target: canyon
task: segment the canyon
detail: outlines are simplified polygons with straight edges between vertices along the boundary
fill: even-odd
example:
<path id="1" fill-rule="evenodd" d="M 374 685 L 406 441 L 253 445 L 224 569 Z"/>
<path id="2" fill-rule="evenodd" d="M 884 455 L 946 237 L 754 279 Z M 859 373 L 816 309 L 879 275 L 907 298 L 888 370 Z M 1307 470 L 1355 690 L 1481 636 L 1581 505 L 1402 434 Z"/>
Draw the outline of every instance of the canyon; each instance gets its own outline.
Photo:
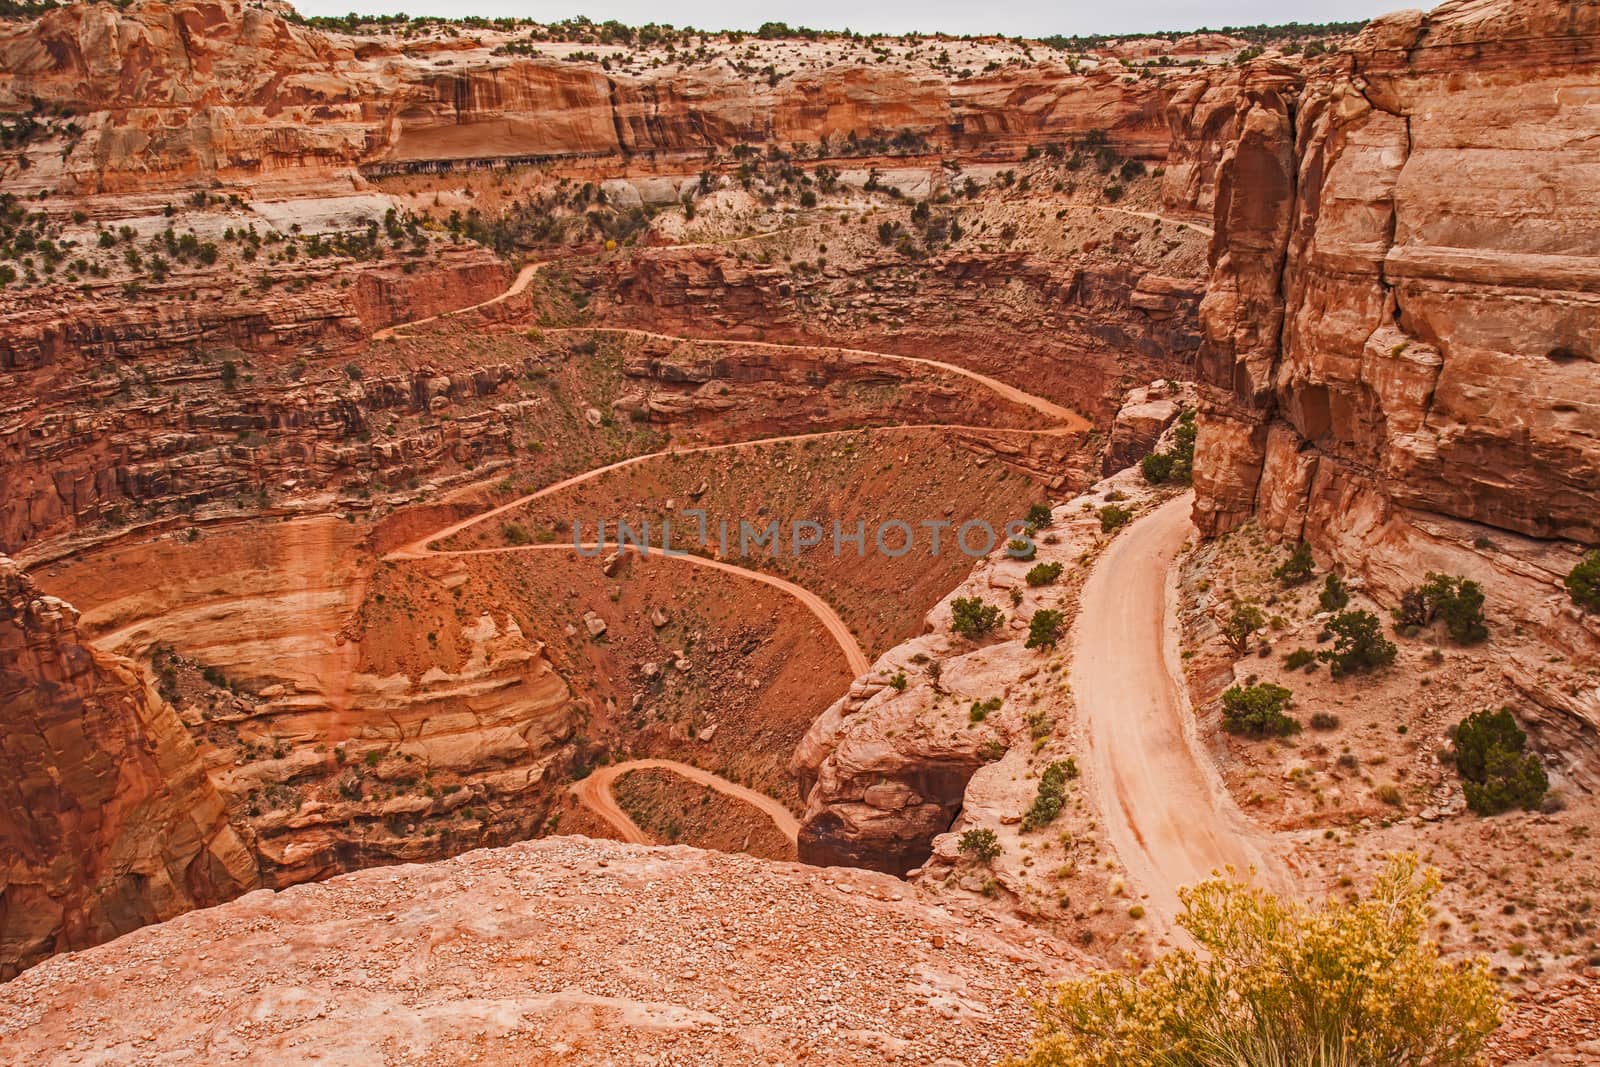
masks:
<path id="1" fill-rule="evenodd" d="M 1394 851 L 1418 851 L 1444 874 L 1435 936 L 1451 959 L 1482 952 L 1510 996 L 1494 1062 L 1583 1063 L 1600 1003 L 1600 945 L 1588 912 L 1600 865 L 1589 836 L 1600 778 L 1600 621 L 1564 583 L 1599 541 L 1600 7 L 1547 0 L 1455 0 L 1326 34 L 1091 41 L 610 30 L 587 22 L 314 20 L 260 0 L 74 3 L 0 19 L 0 279 L 0 1062 L 270 1062 L 313 1044 L 336 1062 L 607 1062 L 991 1062 L 1027 1049 L 1028 989 L 1185 947 L 1179 891 L 1227 864 L 1286 896 L 1344 895 Z M 1508 706 L 1550 779 L 1545 805 L 1485 818 L 1466 811 L 1451 749 L 1464 715 Z M 1324 576 L 1385 622 L 1398 665 L 1360 680 L 1313 674 L 1332 637 Z M 1469 579 L 1483 594 L 1488 636 L 1470 645 L 1387 621 L 1435 573 Z M 1265 680 L 1291 689 L 1307 732 L 1254 740 L 1227 729 L 1224 694 Z M 1317 585 L 1285 584 L 1275 570 L 1302 544 Z M 157 1015 L 150 989 L 205 1008 Z M 1261 609 L 1242 640 L 1228 633 L 1241 602 Z"/>

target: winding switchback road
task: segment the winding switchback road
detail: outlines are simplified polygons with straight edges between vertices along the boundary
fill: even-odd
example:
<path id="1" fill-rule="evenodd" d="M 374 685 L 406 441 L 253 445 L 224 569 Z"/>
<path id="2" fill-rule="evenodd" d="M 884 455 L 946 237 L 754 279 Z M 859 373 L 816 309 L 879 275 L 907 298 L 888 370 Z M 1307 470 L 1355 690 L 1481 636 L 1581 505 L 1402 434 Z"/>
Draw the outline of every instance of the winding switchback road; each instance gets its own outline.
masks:
<path id="1" fill-rule="evenodd" d="M 663 769 L 744 802 L 766 814 L 792 845 L 796 842 L 799 828 L 798 820 L 785 806 L 773 798 L 694 766 L 674 761 L 653 758 L 630 761 L 597 768 L 571 787 L 579 800 L 617 830 L 625 841 L 643 844 L 657 843 L 638 826 L 616 801 L 610 787 L 616 780 L 631 771 L 652 768 Z"/>
<path id="2" fill-rule="evenodd" d="M 1158 928 L 1169 930 L 1180 909 L 1177 891 L 1229 866 L 1274 889 L 1288 885 L 1289 874 L 1270 836 L 1251 824 L 1233 802 L 1197 739 L 1178 657 L 1175 560 L 1190 532 L 1191 497 L 1184 495 L 1144 517 L 1113 540 L 1086 583 L 1073 636 L 1073 683 L 1080 711 L 1088 727 L 1093 778 L 1112 842 L 1134 879 L 1147 890 Z M 579 799 L 631 841 L 648 844 L 649 839 L 616 803 L 609 786 L 619 776 L 640 767 L 662 767 L 756 806 L 768 814 L 791 841 L 798 835 L 795 817 L 777 801 L 689 765 L 645 759 L 598 769 L 573 787 Z M 621 460 L 574 476 L 421 537 L 388 554 L 392 560 L 571 549 L 566 545 L 533 545 L 449 550 L 435 547 L 441 541 L 536 499 L 671 451 Z M 749 347 L 786 351 L 824 350 L 921 365 L 959 375 L 1046 417 L 1054 426 L 1029 432 L 1060 435 L 1091 427 L 1078 413 L 978 372 L 936 360 L 841 347 L 738 342 Z M 842 619 L 816 594 L 782 578 L 691 553 L 666 557 L 731 573 L 783 590 L 814 615 L 838 644 L 853 673 L 866 674 L 871 664 Z M 543 264 L 525 266 L 505 293 L 474 308 L 496 303 L 523 291 Z M 702 339 L 599 326 L 570 332 L 605 332 L 686 342 Z M 685 449 L 703 451 L 822 436 L 827 432 Z M 387 335 L 430 319 L 381 331 Z"/>

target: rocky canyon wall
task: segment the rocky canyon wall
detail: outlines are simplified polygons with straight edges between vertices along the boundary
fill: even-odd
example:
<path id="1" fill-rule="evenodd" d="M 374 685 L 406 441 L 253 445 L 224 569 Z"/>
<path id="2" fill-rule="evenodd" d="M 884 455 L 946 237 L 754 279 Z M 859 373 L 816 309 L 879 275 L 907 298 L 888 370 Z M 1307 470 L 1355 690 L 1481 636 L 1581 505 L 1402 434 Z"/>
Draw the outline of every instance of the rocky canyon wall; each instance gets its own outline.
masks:
<path id="1" fill-rule="evenodd" d="M 96 649 L 78 629 L 78 614 L 70 604 L 41 593 L 13 561 L 0 555 L 0 759 L 7 772 L 0 776 L 0 979 L 53 952 L 85 947 L 146 924 L 236 896 L 258 884 L 257 859 L 227 819 L 223 798 L 213 786 L 182 722 L 132 662 Z"/>
<path id="2" fill-rule="evenodd" d="M 1124 154 L 1156 159 L 1166 153 L 1168 87 L 1155 79 L 1129 78 L 1119 65 L 1080 73 L 1049 61 L 962 77 L 869 66 L 870 54 L 776 79 L 753 78 L 724 60 L 637 75 L 603 69 L 599 63 L 498 53 L 481 38 L 411 46 L 396 38 L 347 36 L 296 25 L 271 10 L 228 0 L 144 1 L 127 6 L 78 4 L 0 29 L 0 110 L 27 110 L 32 100 L 75 115 L 79 134 L 14 178 L 21 182 L 88 192 L 157 189 L 212 179 L 328 180 L 336 170 L 363 163 L 396 169 L 448 160 L 591 157 L 663 153 L 688 156 L 740 144 L 814 144 L 824 137 L 915 135 L 935 150 L 970 148 L 1015 153 L 1029 143 L 1102 129 Z"/>
<path id="3" fill-rule="evenodd" d="M 1429 13 L 1403 12 L 1374 21 L 1348 51 L 1304 75 L 1259 66 L 1243 77 L 1217 128 L 1231 131 L 1216 180 L 1213 273 L 1202 309 L 1201 377 L 1210 387 L 1198 434 L 1196 520 L 1208 535 L 1226 532 L 1253 514 L 1286 540 L 1302 538 L 1390 599 L 1431 569 L 1466 574 L 1485 583 L 1493 607 L 1569 655 L 1594 656 L 1597 634 L 1567 603 L 1559 582 L 1577 559 L 1577 545 L 1600 542 L 1600 267 L 1595 240 L 1600 183 L 1600 7 L 1547 0 L 1449 0 Z M 1600 694 L 1550 690 L 1531 661 L 1506 666 L 1562 748 L 1594 749 Z"/>

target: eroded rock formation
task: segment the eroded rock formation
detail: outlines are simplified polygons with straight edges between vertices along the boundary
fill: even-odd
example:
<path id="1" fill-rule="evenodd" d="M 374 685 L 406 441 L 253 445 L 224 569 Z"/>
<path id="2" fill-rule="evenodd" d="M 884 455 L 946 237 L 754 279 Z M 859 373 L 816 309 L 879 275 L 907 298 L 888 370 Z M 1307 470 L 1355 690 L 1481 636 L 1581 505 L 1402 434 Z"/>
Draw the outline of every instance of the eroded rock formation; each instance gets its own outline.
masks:
<path id="1" fill-rule="evenodd" d="M 144 1 L 128 8 L 70 5 L 0 34 L 0 108 L 38 99 L 80 115 L 81 134 L 62 158 L 42 160 L 28 180 L 69 182 L 82 192 L 162 187 L 207 179 L 321 180 L 336 168 L 364 164 L 392 170 L 474 159 L 614 156 L 656 152 L 688 155 L 743 142 L 793 144 L 849 135 L 923 137 L 933 148 L 1006 148 L 1103 128 L 1124 153 L 1157 159 L 1167 149 L 1166 92 L 1157 81 L 1126 82 L 1120 67 L 1077 73 L 1052 63 L 1005 68 L 966 79 L 878 68 L 861 59 L 825 70 L 800 72 L 772 86 L 713 62 L 651 77 L 605 70 L 594 62 L 563 62 L 552 56 L 496 55 L 476 42 L 416 48 L 394 38 L 351 37 L 296 25 L 268 7 L 228 0 Z"/>
<path id="2" fill-rule="evenodd" d="M 93 647 L 78 630 L 78 613 L 70 604 L 42 593 L 11 559 L 0 555 L 0 979 L 53 952 L 84 947 L 150 923 L 229 898 L 258 884 L 257 862 L 247 842 L 228 822 L 222 797 L 213 786 L 183 723 L 132 662 Z"/>
<path id="3" fill-rule="evenodd" d="M 1484 583 L 1495 605 L 1570 654 L 1593 655 L 1596 638 L 1565 601 L 1558 582 L 1577 558 L 1570 543 L 1600 541 L 1600 350 L 1600 278 L 1587 206 L 1600 200 L 1595 110 L 1600 9 L 1582 3 L 1449 0 L 1427 15 L 1409 11 L 1376 20 L 1346 52 L 1297 79 L 1267 69 L 1244 77 L 1222 130 L 1232 130 L 1217 179 L 1214 269 L 1202 312 L 1201 375 L 1213 388 L 1198 434 L 1196 519 L 1206 533 L 1224 532 L 1254 513 L 1278 536 L 1304 538 L 1390 599 L 1430 569 L 1471 575 Z M 1544 690 L 1523 664 L 1506 668 L 1551 717 L 1546 725 L 1559 747 L 1594 747 L 1600 699 Z"/>

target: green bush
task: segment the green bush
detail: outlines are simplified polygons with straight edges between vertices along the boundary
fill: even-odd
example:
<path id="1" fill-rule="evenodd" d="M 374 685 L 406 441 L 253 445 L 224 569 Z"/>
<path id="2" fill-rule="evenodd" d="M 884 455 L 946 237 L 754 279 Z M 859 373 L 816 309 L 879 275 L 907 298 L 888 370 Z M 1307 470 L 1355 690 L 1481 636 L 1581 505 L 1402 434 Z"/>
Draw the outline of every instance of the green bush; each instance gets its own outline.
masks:
<path id="1" fill-rule="evenodd" d="M 1007 556 L 1026 562 L 1031 561 L 1036 556 L 1037 548 L 1036 544 L 1030 540 L 1018 538 L 1007 541 Z"/>
<path id="2" fill-rule="evenodd" d="M 1314 562 L 1310 545 L 1303 541 L 1298 543 L 1284 562 L 1273 571 L 1273 576 L 1286 587 L 1293 587 L 1304 583 L 1312 577 L 1314 569 Z"/>
<path id="3" fill-rule="evenodd" d="M 1191 409 L 1182 412 L 1173 433 L 1169 450 L 1153 452 L 1141 461 L 1141 472 L 1147 482 L 1153 485 L 1166 483 L 1187 484 L 1192 480 L 1194 448 L 1197 434 L 1196 413 Z"/>
<path id="4" fill-rule="evenodd" d="M 1029 626 L 1029 635 L 1025 643 L 1026 649 L 1043 648 L 1053 648 L 1059 639 L 1064 621 L 1064 617 L 1060 611 L 1052 609 L 1041 609 L 1032 616 Z"/>
<path id="5" fill-rule="evenodd" d="M 1507 707 L 1496 711 L 1481 711 L 1467 717 L 1452 732 L 1454 762 L 1470 809 L 1480 815 L 1494 815 L 1518 806 L 1528 811 L 1537 810 L 1548 792 L 1548 778 L 1538 755 L 1526 752 L 1526 736 Z"/>
<path id="6" fill-rule="evenodd" d="M 1284 660 L 1284 667 L 1289 670 L 1300 670 L 1316 661 L 1316 654 L 1309 649 L 1299 648 L 1288 654 Z"/>
<path id="7" fill-rule="evenodd" d="M 969 710 L 969 722 L 975 724 L 983 722 L 991 712 L 997 711 L 1002 705 L 1002 698 L 994 697 L 985 701 L 973 700 Z"/>
<path id="8" fill-rule="evenodd" d="M 1310 724 L 1315 730 L 1329 731 L 1337 729 L 1340 724 L 1339 716 L 1326 712 L 1315 712 L 1310 719 Z"/>
<path id="9" fill-rule="evenodd" d="M 1131 511 L 1114 504 L 1107 504 L 1099 509 L 1098 513 L 1103 533 L 1110 533 L 1129 522 L 1133 516 Z"/>
<path id="10" fill-rule="evenodd" d="M 1287 688 L 1270 683 L 1261 683 L 1243 686 L 1235 685 L 1223 693 L 1223 727 L 1230 732 L 1258 738 L 1290 735 L 1301 730 L 1300 722 L 1283 713 L 1292 700 L 1292 692 Z"/>
<path id="11" fill-rule="evenodd" d="M 1141 461 L 1141 473 L 1147 483 L 1153 485 L 1158 485 L 1167 481 L 1171 476 L 1174 460 L 1170 454 L 1162 452 L 1154 452 L 1144 457 Z"/>
<path id="12" fill-rule="evenodd" d="M 515 546 L 520 546 L 529 544 L 533 538 L 525 527 L 517 523 L 506 523 L 502 529 L 503 537 L 508 544 Z"/>
<path id="13" fill-rule="evenodd" d="M 1062 761 L 1051 762 L 1041 774 L 1036 797 L 1021 821 L 1021 830 L 1027 832 L 1046 826 L 1056 818 L 1064 805 L 1067 781 L 1075 779 L 1080 775 L 1074 757 Z"/>
<path id="14" fill-rule="evenodd" d="M 1063 564 L 1059 562 L 1038 563 L 1028 571 L 1025 577 L 1028 585 L 1032 587 L 1037 587 L 1052 584 L 1059 578 L 1063 570 Z"/>
<path id="15" fill-rule="evenodd" d="M 1349 603 L 1349 595 L 1339 575 L 1330 573 L 1325 576 L 1324 586 L 1319 597 L 1319 603 L 1321 611 L 1330 612 L 1342 611 Z"/>
<path id="16" fill-rule="evenodd" d="M 1478 583 L 1461 577 L 1429 574 L 1429 584 L 1423 588 L 1432 608 L 1445 623 L 1446 630 L 1452 640 L 1460 644 L 1478 643 L 1488 638 L 1488 632 L 1483 611 L 1485 597 Z"/>
<path id="17" fill-rule="evenodd" d="M 1396 646 L 1382 636 L 1380 621 L 1374 613 L 1358 611 L 1340 613 L 1328 621 L 1327 630 L 1335 639 L 1334 648 L 1319 653 L 1318 658 L 1330 664 L 1330 672 L 1336 679 L 1349 674 L 1367 673 L 1392 664 L 1397 654 Z"/>
<path id="18" fill-rule="evenodd" d="M 1587 553 L 1568 575 L 1564 583 L 1572 602 L 1588 613 L 1600 613 L 1600 548 Z"/>
<path id="19" fill-rule="evenodd" d="M 1477 643 L 1487 639 L 1488 631 L 1483 612 L 1485 597 L 1478 583 L 1462 577 L 1428 572 L 1424 585 L 1410 588 L 1402 594 L 1400 603 L 1392 614 L 1398 632 L 1408 636 L 1438 620 L 1443 620 L 1450 637 L 1459 644 Z"/>
<path id="20" fill-rule="evenodd" d="M 1051 525 L 1053 521 L 1052 509 L 1046 504 L 1040 503 L 1029 506 L 1025 516 L 1025 521 L 1036 529 L 1044 529 Z"/>
<path id="21" fill-rule="evenodd" d="M 992 829 L 978 828 L 964 831 L 958 840 L 958 846 L 961 852 L 972 857 L 980 863 L 989 864 L 1000 855 L 1002 849 L 997 835 Z"/>
<path id="22" fill-rule="evenodd" d="M 1002 613 L 1000 608 L 986 603 L 977 597 L 956 598 L 952 603 L 952 631 L 971 640 L 976 640 L 994 631 L 1002 622 Z"/>

